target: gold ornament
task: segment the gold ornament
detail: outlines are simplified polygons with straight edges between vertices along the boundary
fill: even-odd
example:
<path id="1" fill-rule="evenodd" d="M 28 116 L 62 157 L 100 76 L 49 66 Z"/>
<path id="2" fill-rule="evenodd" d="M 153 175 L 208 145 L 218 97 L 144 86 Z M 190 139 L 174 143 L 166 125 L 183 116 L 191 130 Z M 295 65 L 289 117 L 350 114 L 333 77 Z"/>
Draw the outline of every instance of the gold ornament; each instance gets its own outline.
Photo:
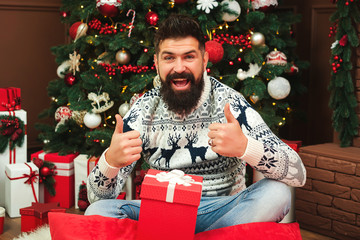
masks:
<path id="1" fill-rule="evenodd" d="M 83 124 L 83 120 L 85 115 L 87 112 L 84 110 L 80 111 L 73 111 L 72 114 L 71 119 L 73 119 L 78 125 L 82 125 Z"/>
<path id="2" fill-rule="evenodd" d="M 265 37 L 262 33 L 258 32 L 254 32 L 252 35 L 250 41 L 251 39 L 251 44 L 254 46 L 261 46 L 265 45 Z"/>

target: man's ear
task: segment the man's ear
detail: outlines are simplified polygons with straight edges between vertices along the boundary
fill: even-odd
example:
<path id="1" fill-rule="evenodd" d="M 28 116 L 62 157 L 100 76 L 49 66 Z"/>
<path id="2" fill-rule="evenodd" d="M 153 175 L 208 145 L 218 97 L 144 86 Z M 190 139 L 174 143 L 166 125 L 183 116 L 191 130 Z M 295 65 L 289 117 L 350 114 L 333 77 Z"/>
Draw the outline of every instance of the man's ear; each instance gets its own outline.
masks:
<path id="1" fill-rule="evenodd" d="M 154 63 L 157 70 L 158 70 L 158 65 L 157 56 L 158 55 L 154 54 Z"/>
<path id="2" fill-rule="evenodd" d="M 209 59 L 209 55 L 207 51 L 205 51 L 204 53 L 203 62 L 203 66 L 205 72 L 206 70 L 207 64 Z"/>

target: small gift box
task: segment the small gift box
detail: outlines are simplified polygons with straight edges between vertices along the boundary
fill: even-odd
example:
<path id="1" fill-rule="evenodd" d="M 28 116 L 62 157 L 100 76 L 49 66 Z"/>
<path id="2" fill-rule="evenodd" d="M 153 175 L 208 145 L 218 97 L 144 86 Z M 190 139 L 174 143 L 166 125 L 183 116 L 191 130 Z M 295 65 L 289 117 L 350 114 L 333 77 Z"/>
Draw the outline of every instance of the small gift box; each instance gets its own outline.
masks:
<path id="1" fill-rule="evenodd" d="M 138 227 L 137 240 L 143 239 L 152 240 L 152 239 L 161 240 L 170 239 L 175 240 L 192 239 L 194 238 L 198 206 L 200 203 L 202 188 L 202 177 L 198 176 L 186 175 L 180 170 L 173 170 L 170 172 L 166 172 L 150 169 L 146 175 L 143 182 L 141 192 L 141 204 Z"/>
<path id="2" fill-rule="evenodd" d="M 74 204 L 74 192 L 75 194 L 74 185 L 74 160 L 78 155 L 77 153 L 73 154 L 70 154 L 63 156 L 58 155 L 58 153 L 46 153 L 42 150 L 31 155 L 31 159 L 38 158 L 42 160 L 52 162 L 55 166 L 56 175 L 54 177 L 55 182 L 54 186 L 56 194 L 52 197 L 45 189 L 44 196 L 44 203 L 53 202 L 59 202 L 61 207 L 66 208 L 71 208 Z"/>
<path id="3" fill-rule="evenodd" d="M 17 143 L 18 139 L 14 139 L 14 136 L 20 131 L 16 129 L 17 126 L 8 125 L 10 132 L 13 127 L 13 132 L 11 137 L 9 136 L 7 145 L 4 151 L 0 151 L 0 205 L 4 206 L 5 202 L 5 180 L 6 176 L 4 174 L 5 168 L 7 164 L 22 163 L 26 162 L 27 158 L 27 134 L 26 130 L 27 116 L 27 112 L 24 110 L 17 110 L 15 111 L 0 111 L 0 116 L 1 120 L 0 125 L 5 124 L 8 120 L 12 121 L 17 118 L 21 120 L 23 125 L 24 125 L 22 130 L 20 126 L 22 137 L 23 137 L 22 144 L 19 146 Z M 0 132 L 0 135 L 6 136 L 4 132 Z"/>
<path id="4" fill-rule="evenodd" d="M 21 232 L 27 232 L 32 231 L 44 224 L 48 224 L 48 213 L 51 212 L 64 212 L 67 210 L 64 208 L 59 207 L 59 203 L 54 202 L 52 203 L 35 203 L 33 202 L 31 206 L 25 208 L 21 208 L 20 210 L 21 218 Z"/>
<path id="5" fill-rule="evenodd" d="M 21 89 L 19 88 L 10 87 L 8 88 L 0 88 L 0 111 L 9 111 L 20 110 L 21 108 Z"/>
<path id="6" fill-rule="evenodd" d="M 39 185 L 38 178 L 39 174 L 38 169 L 35 164 L 31 163 L 18 163 L 16 164 L 10 164 L 6 165 L 5 174 L 6 175 L 5 182 L 5 207 L 8 214 L 11 218 L 16 217 L 20 217 L 19 209 L 27 206 L 31 205 L 31 202 L 38 202 L 38 197 Z"/>

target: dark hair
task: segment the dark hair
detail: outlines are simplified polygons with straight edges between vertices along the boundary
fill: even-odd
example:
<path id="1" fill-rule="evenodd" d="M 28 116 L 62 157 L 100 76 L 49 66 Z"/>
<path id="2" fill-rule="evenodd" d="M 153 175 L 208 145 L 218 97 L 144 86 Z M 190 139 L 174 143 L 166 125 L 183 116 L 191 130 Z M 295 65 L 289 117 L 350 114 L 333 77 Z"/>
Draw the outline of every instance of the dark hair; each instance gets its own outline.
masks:
<path id="1" fill-rule="evenodd" d="M 193 37 L 198 40 L 199 44 L 199 49 L 204 52 L 205 48 L 205 40 L 204 35 L 198 22 L 192 18 L 185 15 L 176 14 L 172 14 L 161 23 L 158 29 L 155 34 L 154 39 L 155 52 L 158 54 L 160 50 L 159 49 L 159 44 L 164 40 L 171 38 L 184 38 L 189 36 Z"/>

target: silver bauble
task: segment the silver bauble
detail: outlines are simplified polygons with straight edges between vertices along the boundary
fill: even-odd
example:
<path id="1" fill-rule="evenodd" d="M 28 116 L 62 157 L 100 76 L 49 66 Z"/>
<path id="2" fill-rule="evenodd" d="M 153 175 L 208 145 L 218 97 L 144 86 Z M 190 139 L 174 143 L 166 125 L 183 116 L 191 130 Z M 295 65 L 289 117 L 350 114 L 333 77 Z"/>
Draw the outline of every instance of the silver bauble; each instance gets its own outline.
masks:
<path id="1" fill-rule="evenodd" d="M 101 121 L 102 119 L 100 114 L 89 112 L 87 112 L 84 117 L 83 123 L 84 121 L 85 126 L 91 129 L 97 128 L 101 123 Z"/>
<path id="2" fill-rule="evenodd" d="M 229 4 L 227 6 L 227 8 L 236 13 L 235 15 L 224 12 L 222 16 L 222 20 L 228 22 L 232 22 L 234 21 L 240 16 L 241 12 L 241 8 L 239 4 L 236 0 L 223 0 L 221 3 L 221 5 L 224 5 L 225 3 Z"/>
<path id="3" fill-rule="evenodd" d="M 130 109 L 130 104 L 126 102 L 122 104 L 121 104 L 118 110 L 119 113 L 121 117 L 124 117 L 126 114 Z"/>
<path id="4" fill-rule="evenodd" d="M 285 98 L 289 95 L 291 88 L 291 86 L 288 80 L 282 77 L 275 77 L 275 78 L 271 80 L 268 84 L 267 88 L 269 95 L 273 98 L 277 100 L 280 100 Z"/>
<path id="5" fill-rule="evenodd" d="M 117 52 L 115 57 L 117 62 L 120 64 L 128 64 L 130 61 L 131 57 L 129 52 L 124 49 L 122 49 Z"/>

